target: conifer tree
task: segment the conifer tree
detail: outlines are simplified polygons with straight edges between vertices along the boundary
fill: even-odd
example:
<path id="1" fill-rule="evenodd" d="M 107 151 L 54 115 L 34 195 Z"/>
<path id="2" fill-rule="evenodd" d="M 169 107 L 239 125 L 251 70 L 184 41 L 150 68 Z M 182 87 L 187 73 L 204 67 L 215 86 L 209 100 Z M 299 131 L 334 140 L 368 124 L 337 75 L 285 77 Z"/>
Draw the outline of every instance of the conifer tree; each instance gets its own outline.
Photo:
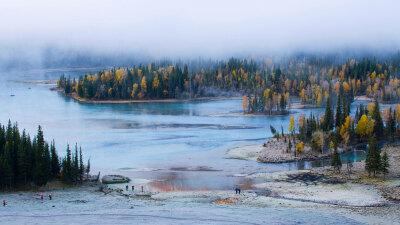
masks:
<path id="1" fill-rule="evenodd" d="M 389 172 L 388 169 L 390 165 L 389 162 L 389 158 L 387 152 L 384 152 L 382 159 L 382 161 L 381 170 L 384 176 L 384 178 L 385 180 L 386 176 L 388 173 Z"/>
<path id="2" fill-rule="evenodd" d="M 32 159 L 30 156 L 30 149 L 28 139 L 24 130 L 22 134 L 22 136 L 20 144 L 18 150 L 18 160 L 19 176 L 18 181 L 24 185 L 26 185 L 29 180 L 32 166 L 32 162 L 31 164 Z"/>
<path id="3" fill-rule="evenodd" d="M 71 179 L 72 175 L 72 166 L 71 151 L 68 143 L 67 146 L 67 150 L 66 148 L 67 153 L 65 159 L 63 160 L 62 167 L 62 177 L 64 181 L 68 183 L 72 181 Z"/>
<path id="4" fill-rule="evenodd" d="M 337 144 L 335 140 L 334 143 L 334 150 L 331 161 L 331 166 L 335 168 L 339 173 L 342 166 L 341 158 L 340 157 L 340 153 L 339 155 L 337 148 Z"/>
<path id="5" fill-rule="evenodd" d="M 73 168 L 74 174 L 73 178 L 75 183 L 77 183 L 79 179 L 79 164 L 78 151 L 77 144 L 76 142 L 75 149 L 75 153 L 73 161 Z"/>
<path id="6" fill-rule="evenodd" d="M 89 157 L 87 165 L 85 169 L 86 169 L 86 173 L 88 179 L 89 178 L 90 168 L 90 159 Z"/>
<path id="7" fill-rule="evenodd" d="M 84 170 L 83 159 L 82 154 L 82 150 L 80 146 L 79 155 L 79 180 L 81 184 L 83 180 Z"/>
<path id="8" fill-rule="evenodd" d="M 370 176 L 372 172 L 374 176 L 374 178 L 379 171 L 380 171 L 381 165 L 380 149 L 379 148 L 377 145 L 376 138 L 374 135 L 372 138 L 370 138 L 369 146 L 367 154 L 365 167 L 368 172 L 368 173 Z"/>
<path id="9" fill-rule="evenodd" d="M 280 109 L 283 110 L 286 108 L 286 105 L 284 93 L 282 93 L 280 97 Z"/>
<path id="10" fill-rule="evenodd" d="M 51 153 L 51 174 L 52 178 L 57 178 L 60 173 L 60 165 L 58 155 L 56 151 L 54 139 L 51 143 L 50 149 Z"/>
<path id="11" fill-rule="evenodd" d="M 377 139 L 381 138 L 383 134 L 384 129 L 383 122 L 381 117 L 379 104 L 377 100 L 375 100 L 374 109 L 373 108 L 372 119 L 376 120 L 375 121 L 375 123 L 374 127 L 373 132 L 376 136 Z"/>
<path id="12" fill-rule="evenodd" d="M 5 149 L 3 161 L 2 165 L 3 177 L 3 181 L 5 185 L 6 188 L 12 188 L 14 179 L 14 172 L 10 163 L 12 160 L 10 152 L 9 144 L 10 143 L 6 142 L 5 146 L 4 150 Z"/>
<path id="13" fill-rule="evenodd" d="M 335 121 L 335 126 L 337 127 L 341 127 L 342 123 L 342 107 L 340 94 L 338 97 L 336 110 Z"/>
<path id="14" fill-rule="evenodd" d="M 323 124 L 323 129 L 324 131 L 328 131 L 332 130 L 333 126 L 333 114 L 332 110 L 329 99 L 325 110 L 325 114 Z"/>
<path id="15" fill-rule="evenodd" d="M 38 127 L 38 133 L 35 139 L 36 139 L 35 160 L 35 168 L 34 183 L 39 186 L 45 185 L 47 182 L 47 178 L 45 169 L 48 167 L 46 167 L 45 148 L 45 144 L 43 134 L 43 132 L 40 125 Z"/>

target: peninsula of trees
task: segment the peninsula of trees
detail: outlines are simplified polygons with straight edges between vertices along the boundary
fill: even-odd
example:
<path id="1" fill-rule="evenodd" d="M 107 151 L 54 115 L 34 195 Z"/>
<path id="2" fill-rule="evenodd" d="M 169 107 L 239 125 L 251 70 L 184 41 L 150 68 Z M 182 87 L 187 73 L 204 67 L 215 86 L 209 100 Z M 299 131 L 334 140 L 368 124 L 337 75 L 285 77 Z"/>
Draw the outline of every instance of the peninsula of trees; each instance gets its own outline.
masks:
<path id="1" fill-rule="evenodd" d="M 368 143 L 366 162 L 366 169 L 369 174 L 375 175 L 379 173 L 387 174 L 389 163 L 387 154 L 382 155 L 377 143 L 379 141 L 384 141 L 391 143 L 400 138 L 400 105 L 388 106 L 381 112 L 379 102 L 370 103 L 366 106 L 360 104 L 357 108 L 354 117 L 350 115 L 350 105 L 346 103 L 346 95 L 342 92 L 339 93 L 337 104 L 335 111 L 328 100 L 327 104 L 325 114 L 320 117 L 311 112 L 308 118 L 302 114 L 296 123 L 293 116 L 290 117 L 289 124 L 289 134 L 284 135 L 282 129 L 282 135 L 277 132 L 275 128 L 271 126 L 271 131 L 277 139 L 282 138 L 287 144 L 287 153 L 291 152 L 295 155 L 301 155 L 304 149 L 304 145 L 309 145 L 314 153 L 322 155 L 331 152 L 332 154 L 331 161 L 333 166 L 339 170 L 342 164 L 338 151 L 338 146 L 345 148 L 362 143 Z"/>
<path id="2" fill-rule="evenodd" d="M 85 166 L 83 162 L 82 154 L 82 150 L 75 144 L 75 152 L 71 153 L 69 146 L 67 146 L 67 155 L 63 158 L 59 158 L 55 145 L 54 139 L 50 144 L 44 140 L 44 136 L 41 126 L 38 127 L 37 135 L 32 138 L 24 130 L 20 133 L 17 123 L 13 124 L 9 121 L 8 126 L 0 125 L 0 183 L 2 190 L 9 190 L 18 187 L 31 187 L 32 185 L 41 186 L 46 185 L 50 180 L 60 179 L 66 183 L 82 183 L 84 173 L 88 173 L 90 169 L 90 162 Z"/>
<path id="3" fill-rule="evenodd" d="M 114 68 L 109 71 L 102 71 L 72 79 L 63 75 L 58 79 L 58 88 L 62 89 L 65 94 L 74 96 L 82 100 L 144 100 L 167 99 L 194 99 L 204 97 L 227 95 L 243 96 L 243 112 L 254 113 L 259 112 L 269 114 L 276 112 L 284 112 L 290 105 L 290 97 L 298 97 L 301 103 L 316 106 L 326 106 L 327 101 L 336 102 L 336 97 L 341 89 L 345 92 L 351 102 L 355 96 L 365 96 L 387 102 L 397 102 L 400 98 L 400 82 L 399 78 L 400 58 L 400 53 L 384 59 L 367 58 L 343 60 L 338 60 L 334 57 L 316 56 L 294 56 L 288 59 L 274 60 L 270 58 L 264 59 L 242 59 L 232 58 L 227 61 L 197 61 L 186 64 L 179 63 L 173 64 L 167 61 L 118 69 Z"/>

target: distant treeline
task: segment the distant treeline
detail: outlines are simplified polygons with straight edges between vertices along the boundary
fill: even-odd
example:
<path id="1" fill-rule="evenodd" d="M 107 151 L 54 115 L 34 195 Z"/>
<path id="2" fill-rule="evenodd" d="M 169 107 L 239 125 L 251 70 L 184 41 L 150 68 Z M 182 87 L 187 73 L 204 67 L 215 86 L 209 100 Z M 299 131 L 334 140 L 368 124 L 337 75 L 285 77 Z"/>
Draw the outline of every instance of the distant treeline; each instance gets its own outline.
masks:
<path id="1" fill-rule="evenodd" d="M 342 64 L 335 63 L 335 61 L 325 57 L 305 56 L 295 56 L 277 63 L 272 59 L 257 60 L 232 58 L 226 61 L 192 62 L 188 65 L 170 64 L 166 61 L 157 63 L 151 63 L 146 66 L 142 65 L 125 68 L 113 69 L 109 71 L 101 71 L 95 74 L 82 76 L 77 79 L 71 79 L 62 74 L 58 81 L 58 87 L 63 89 L 66 94 L 76 93 L 79 98 L 98 100 L 158 99 L 184 99 L 210 96 L 210 90 L 218 90 L 211 92 L 215 95 L 228 91 L 239 93 L 246 96 L 243 110 L 249 112 L 269 112 L 283 110 L 290 105 L 290 96 L 299 97 L 302 103 L 316 105 L 325 106 L 329 99 L 334 104 L 341 88 L 352 100 L 354 96 L 366 95 L 381 101 L 400 101 L 400 82 L 399 77 L 400 53 L 388 59 L 378 60 L 374 58 L 350 59 Z"/>
<path id="2" fill-rule="evenodd" d="M 63 182 L 70 183 L 75 183 L 82 182 L 84 172 L 89 172 L 90 168 L 90 163 L 88 160 L 88 165 L 84 167 L 82 156 L 82 151 L 75 145 L 75 154 L 71 154 L 70 146 L 67 146 L 67 156 L 62 159 L 58 157 L 54 141 L 54 139 L 50 144 L 44 140 L 42 128 L 39 125 L 37 135 L 33 138 L 23 130 L 21 135 L 17 123 L 11 124 L 10 120 L 7 126 L 0 125 L 0 184 L 3 189 L 11 189 L 16 186 L 30 186 L 32 183 L 38 186 L 46 185 L 48 181 L 61 178 Z"/>

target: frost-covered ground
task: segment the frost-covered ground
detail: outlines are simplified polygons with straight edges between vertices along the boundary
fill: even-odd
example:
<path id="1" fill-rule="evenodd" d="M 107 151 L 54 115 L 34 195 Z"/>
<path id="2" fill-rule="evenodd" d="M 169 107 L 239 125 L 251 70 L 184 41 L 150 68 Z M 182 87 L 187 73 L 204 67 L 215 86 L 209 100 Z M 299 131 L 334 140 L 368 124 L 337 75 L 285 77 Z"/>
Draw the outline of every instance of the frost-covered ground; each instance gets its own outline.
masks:
<path id="1" fill-rule="evenodd" d="M 99 191 L 99 186 L 54 190 L 41 193 L 29 192 L 23 192 L 8 194 L 0 194 L 0 198 L 6 200 L 9 205 L 0 208 L 0 224 L 149 224 L 366 224 L 400 224 L 399 209 L 393 206 L 377 207 L 347 207 L 328 204 L 323 204 L 269 196 L 261 191 L 263 189 L 243 191 L 241 195 L 237 195 L 232 191 L 180 191 L 155 193 L 150 197 L 134 197 L 132 191 L 125 191 L 121 193 L 131 195 L 127 197 L 115 191 L 108 194 Z M 335 196 L 336 191 L 341 190 L 333 186 L 323 191 L 319 185 L 309 188 L 308 192 L 319 198 L 319 194 L 333 193 L 329 196 Z M 364 189 L 355 186 L 353 190 L 343 196 L 349 198 L 353 197 L 358 205 L 366 202 L 355 196 L 363 196 Z M 237 198 L 237 203 L 221 205 L 214 204 L 213 201 L 230 198 Z M 367 199 L 367 204 L 374 200 L 383 201 L 379 195 L 372 195 L 378 199 Z M 292 193 L 306 191 L 306 187 L 298 189 L 294 188 Z M 46 196 L 51 192 L 54 200 L 49 200 Z M 40 200 L 40 194 L 44 194 L 46 199 Z M 283 182 L 272 182 L 276 187 Z M 332 199 L 321 199 L 329 201 Z M 117 189 L 117 186 L 110 186 Z"/>

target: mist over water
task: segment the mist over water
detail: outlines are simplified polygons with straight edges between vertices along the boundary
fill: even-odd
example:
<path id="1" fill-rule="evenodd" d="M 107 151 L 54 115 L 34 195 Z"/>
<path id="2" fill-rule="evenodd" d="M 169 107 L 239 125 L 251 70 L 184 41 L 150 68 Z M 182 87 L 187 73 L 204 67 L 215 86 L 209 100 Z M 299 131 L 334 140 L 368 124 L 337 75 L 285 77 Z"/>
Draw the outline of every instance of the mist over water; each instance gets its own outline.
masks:
<path id="1" fill-rule="evenodd" d="M 301 52 L 320 54 L 341 54 L 345 57 L 357 53 L 361 55 L 367 53 L 377 55 L 396 52 L 400 41 L 400 29 L 392 29 L 400 24 L 400 17 L 397 11 L 400 6 L 399 1 L 317 1 L 313 0 L 299 1 L 269 1 L 253 0 L 244 2 L 235 0 L 206 1 L 183 1 L 179 0 L 159 1 L 128 1 L 124 0 L 114 1 L 103 0 L 97 1 L 56 1 L 44 0 L 34 1 L 6 0 L 1 3 L 0 12 L 0 68 L 4 69 L 21 68 L 56 68 L 98 66 L 127 66 L 167 58 L 177 61 L 202 58 L 222 59 L 233 56 L 248 57 L 284 56 Z"/>

